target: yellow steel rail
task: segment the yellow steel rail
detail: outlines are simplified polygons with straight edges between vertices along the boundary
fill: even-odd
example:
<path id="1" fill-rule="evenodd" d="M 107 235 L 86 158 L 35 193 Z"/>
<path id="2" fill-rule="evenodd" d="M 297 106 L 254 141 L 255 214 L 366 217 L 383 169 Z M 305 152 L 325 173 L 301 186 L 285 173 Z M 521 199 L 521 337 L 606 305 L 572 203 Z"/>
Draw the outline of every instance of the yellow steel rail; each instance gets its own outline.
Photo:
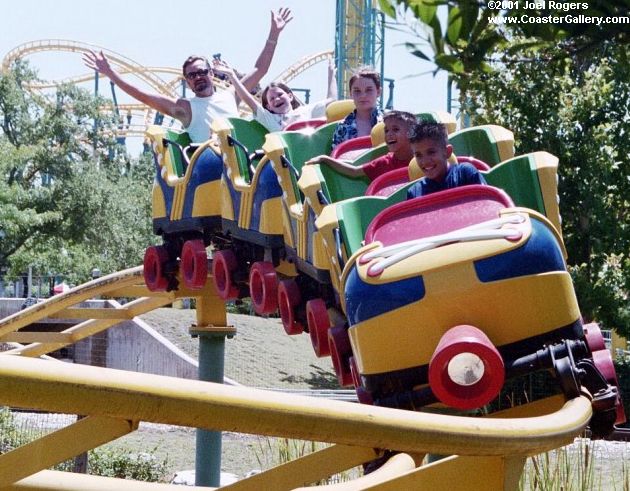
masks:
<path id="1" fill-rule="evenodd" d="M 50 298 L 0 320 L 0 341 L 4 339 L 1 337 L 10 332 L 16 331 L 28 325 L 39 321 L 59 311 L 93 298 L 110 293 L 124 287 L 143 283 L 143 267 L 139 266 L 104 276 L 73 288 L 68 291 Z"/>
<path id="2" fill-rule="evenodd" d="M 252 481 L 243 480 L 231 489 L 290 489 L 306 484 L 304 477 L 320 479 L 330 472 L 337 472 L 375 457 L 372 448 L 389 448 L 421 456 L 428 452 L 461 457 L 441 461 L 442 472 L 459 473 L 485 467 L 494 477 L 486 476 L 482 482 L 513 483 L 520 473 L 524 457 L 562 446 L 572 441 L 586 426 L 592 414 L 589 399 L 582 397 L 566 402 L 560 410 L 547 415 L 521 418 L 472 418 L 413 412 L 269 392 L 260 390 L 85 366 L 81 367 L 13 356 L 0 356 L 0 404 L 130 422 L 144 421 L 199 428 L 216 431 L 222 430 L 327 442 L 340 444 L 292 463 L 293 471 L 273 469 Z M 380 483 L 378 489 L 405 489 L 408 483 L 436 483 L 432 465 L 401 470 Z M 59 443 L 52 447 L 41 446 L 30 467 L 28 472 L 42 470 L 54 462 Z M 0 456 L 0 483 L 8 484 L 16 476 L 10 453 Z M 75 435 L 75 450 L 86 446 Z M 284 483 L 281 487 L 267 488 L 267 482 Z M 459 489 L 452 486 L 430 489 Z M 469 485 L 466 489 L 485 489 Z M 403 487 L 391 487 L 392 481 Z M 504 489 L 514 489 L 511 484 Z"/>
<path id="3" fill-rule="evenodd" d="M 11 356 L 0 356 L 0 402 L 6 405 L 58 412 L 137 420 L 215 430 L 222 430 L 339 443 L 356 446 L 386 448 L 417 453 L 422 452 L 465 455 L 532 455 L 568 444 L 585 428 L 591 416 L 590 402 L 585 396 L 568 401 L 561 410 L 549 415 L 516 419 L 494 418 L 475 418 L 423 413 L 312 398 L 243 387 L 234 387 L 204 382 L 87 366 L 77 366 Z"/>

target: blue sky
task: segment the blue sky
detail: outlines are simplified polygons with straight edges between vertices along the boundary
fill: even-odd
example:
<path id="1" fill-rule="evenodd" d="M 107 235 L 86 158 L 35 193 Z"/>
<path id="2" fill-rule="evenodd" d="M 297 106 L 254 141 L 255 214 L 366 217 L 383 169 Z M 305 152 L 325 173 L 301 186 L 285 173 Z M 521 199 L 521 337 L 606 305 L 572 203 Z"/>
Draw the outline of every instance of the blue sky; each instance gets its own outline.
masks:
<path id="1" fill-rule="evenodd" d="M 12 49 L 26 42 L 42 39 L 65 39 L 99 45 L 123 55 L 145 66 L 163 66 L 178 67 L 189 54 L 212 54 L 218 52 L 234 66 L 243 71 L 250 70 L 267 36 L 270 20 L 270 10 L 285 6 L 291 8 L 294 18 L 282 34 L 272 66 L 263 83 L 268 82 L 300 58 L 321 51 L 334 48 L 335 24 L 335 0 L 329 0 L 188 0 L 184 2 L 157 0 L 93 0 L 89 2 L 74 0 L 18 0 L 2 10 L 0 48 L 2 59 Z M 409 54 L 401 43 L 414 38 L 389 29 L 386 33 L 385 76 L 395 79 L 395 108 L 415 112 L 446 109 L 446 78 L 443 74 L 435 78 L 431 75 L 409 78 L 404 77 L 429 71 L 433 66 Z M 45 79 L 58 79 L 86 73 L 77 53 L 45 52 L 27 57 Z M 323 63 L 306 71 L 292 82 L 291 86 L 311 88 L 313 100 L 324 98 L 326 89 L 326 68 Z"/>

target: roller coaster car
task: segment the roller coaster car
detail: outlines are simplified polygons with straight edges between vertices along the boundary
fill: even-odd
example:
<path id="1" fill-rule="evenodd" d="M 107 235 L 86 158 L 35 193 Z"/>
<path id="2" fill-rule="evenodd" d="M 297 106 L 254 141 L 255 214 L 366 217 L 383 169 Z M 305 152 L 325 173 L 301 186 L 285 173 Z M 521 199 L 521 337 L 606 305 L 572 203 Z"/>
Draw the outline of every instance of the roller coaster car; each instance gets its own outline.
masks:
<path id="1" fill-rule="evenodd" d="M 306 200 L 296 185 L 303 162 L 317 155 L 330 152 L 333 131 L 336 127 L 336 123 L 320 124 L 314 129 L 281 132 L 269 134 L 257 123 L 230 118 L 213 122 L 213 130 L 219 138 L 226 170 L 223 180 L 221 200 L 222 206 L 222 237 L 215 237 L 216 251 L 213 255 L 213 276 L 219 296 L 226 300 L 250 296 L 255 311 L 260 314 L 270 313 L 280 308 L 285 328 L 289 334 L 301 333 L 306 327 L 306 312 L 301 307 L 303 302 L 321 296 L 329 282 L 327 262 L 322 268 L 323 250 L 317 240 L 311 203 Z M 305 274 L 298 276 L 298 269 Z M 262 151 L 251 152 L 262 147 Z"/>
<path id="2" fill-rule="evenodd" d="M 341 201 L 325 206 L 320 212 L 316 221 L 320 239 L 327 254 L 330 273 L 335 294 L 334 298 L 343 297 L 341 278 L 347 260 L 362 247 L 368 226 L 378 213 L 406 199 L 406 191 L 410 184 L 406 182 L 389 196 L 362 196 Z M 554 225 L 556 230 L 560 230 L 560 219 L 558 206 L 556 178 L 558 159 L 547 152 L 536 152 L 508 160 L 484 172 L 487 181 L 507 192 L 517 206 L 524 206 L 544 214 Z M 322 321 L 317 334 L 310 334 L 319 338 L 318 345 L 326 344 L 328 337 L 327 327 Z M 329 311 L 339 310 L 340 304 L 328 303 Z M 413 175 L 416 171 L 412 161 L 408 172 Z M 316 182 L 310 189 L 318 187 Z"/>
<path id="3" fill-rule="evenodd" d="M 349 255 L 344 256 L 343 247 L 343 235 L 338 227 L 334 229 L 332 234 L 318 226 L 316 230 L 306 236 L 310 250 L 320 253 L 310 255 L 317 263 L 317 269 L 328 268 L 330 280 L 333 287 L 333 293 L 314 298 L 312 302 L 307 302 L 306 308 L 307 324 L 316 354 L 322 356 L 329 354 L 327 331 L 335 321 L 328 321 L 340 317 L 339 304 L 339 280 L 343 262 Z M 352 197 L 363 196 L 369 188 L 368 178 L 351 178 L 338 173 L 328 166 L 316 166 L 304 167 L 298 184 L 304 196 L 304 209 L 316 217 L 321 216 L 327 204 L 345 200 L 352 202 Z M 454 138 L 459 148 L 474 148 L 480 150 L 487 146 L 484 155 L 499 155 L 498 150 L 499 145 L 513 150 L 513 133 L 496 126 L 484 126 L 465 133 L 465 137 Z M 362 153 L 353 163 L 358 166 L 388 152 L 385 143 L 380 144 Z M 368 207 L 367 211 L 354 208 L 355 215 L 351 218 L 346 214 L 346 220 L 351 221 L 364 231 L 367 224 L 361 218 L 369 215 L 372 208 Z M 448 114 L 423 113 L 418 116 L 434 122 L 437 118 L 443 118 L 443 123 L 452 128 Z M 373 130 L 371 137 L 374 144 L 384 140 L 383 124 Z M 321 251 L 334 249 L 337 253 L 322 257 Z M 313 305 L 317 301 L 317 314 L 310 315 Z M 307 270 L 303 262 L 297 268 L 303 271 Z M 381 201 L 379 205 L 390 204 L 395 201 Z M 307 257 L 306 266 L 311 260 Z M 359 243 L 364 235 L 360 234 Z M 509 145 L 501 144 L 505 140 Z"/>
<path id="4" fill-rule="evenodd" d="M 560 235 L 543 215 L 525 208 L 515 208 L 509 196 L 497 187 L 475 185 L 450 190 L 402 202 L 385 209 L 372 220 L 365 234 L 365 244 L 348 261 L 341 279 L 343 308 L 349 323 L 348 328 L 338 327 L 329 331 L 329 342 L 335 368 L 342 382 L 357 386 L 364 399 L 369 396 L 376 404 L 404 408 L 415 408 L 438 402 L 460 410 L 480 408 L 497 397 L 506 379 L 542 369 L 553 371 L 567 398 L 577 397 L 583 385 L 594 395 L 594 431 L 605 433 L 624 418 L 610 353 L 599 349 L 597 335 L 585 336 L 571 280 L 566 269 Z"/>
<path id="5" fill-rule="evenodd" d="M 163 245 L 147 247 L 144 260 L 145 283 L 151 291 L 171 290 L 177 288 L 177 271 L 181 267 L 181 276 L 185 286 L 194 289 L 203 288 L 207 275 L 207 261 L 206 248 L 213 233 L 220 229 L 221 223 L 220 190 L 223 165 L 216 146 L 209 142 L 197 146 L 191 144 L 188 134 L 151 125 L 146 133 L 152 144 L 156 172 L 152 191 L 153 227 L 155 233 L 163 237 Z"/>
<path id="6" fill-rule="evenodd" d="M 219 139 L 225 165 L 221 197 L 222 209 L 222 236 L 215 236 L 214 245 L 216 250 L 213 254 L 213 277 L 218 295 L 225 300 L 230 300 L 250 296 L 255 311 L 260 315 L 276 312 L 279 283 L 278 273 L 289 277 L 296 276 L 295 268 L 285 260 L 284 245 L 282 189 L 270 160 L 261 149 L 268 133 L 264 127 L 255 121 L 247 121 L 235 118 L 214 121 L 212 126 Z"/>

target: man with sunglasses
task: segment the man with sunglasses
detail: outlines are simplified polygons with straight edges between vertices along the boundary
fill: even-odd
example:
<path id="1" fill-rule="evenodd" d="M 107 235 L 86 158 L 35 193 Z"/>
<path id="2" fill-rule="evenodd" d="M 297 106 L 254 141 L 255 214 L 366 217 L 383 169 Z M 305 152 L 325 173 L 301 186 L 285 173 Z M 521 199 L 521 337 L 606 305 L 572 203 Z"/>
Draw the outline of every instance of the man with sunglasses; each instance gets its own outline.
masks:
<path id="1" fill-rule="evenodd" d="M 196 97 L 174 99 L 164 95 L 147 92 L 125 81 L 117 72 L 113 70 L 104 54 L 90 51 L 82 57 L 86 66 L 106 76 L 124 92 L 161 113 L 178 119 L 189 134 L 193 143 L 205 142 L 210 136 L 210 123 L 218 117 L 231 117 L 238 116 L 236 94 L 231 90 L 216 91 L 211 80 L 213 73 L 208 60 L 201 56 L 191 56 L 183 63 L 183 74 L 189 87 Z M 256 62 L 254 70 L 242 78 L 242 83 L 251 91 L 267 72 L 272 60 L 279 34 L 292 19 L 291 12 L 289 8 L 281 8 L 276 12 L 272 11 L 270 31 L 264 47 Z"/>

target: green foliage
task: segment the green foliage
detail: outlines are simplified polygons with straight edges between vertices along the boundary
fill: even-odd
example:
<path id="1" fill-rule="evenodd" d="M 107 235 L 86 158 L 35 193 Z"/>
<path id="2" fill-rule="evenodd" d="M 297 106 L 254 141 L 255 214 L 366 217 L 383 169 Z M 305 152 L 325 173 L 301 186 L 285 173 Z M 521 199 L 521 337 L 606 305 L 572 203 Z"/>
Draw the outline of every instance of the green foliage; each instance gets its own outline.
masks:
<path id="1" fill-rule="evenodd" d="M 24 433 L 20 432 L 15 423 L 13 415 L 9 409 L 5 407 L 0 407 L 0 454 L 7 452 L 27 442 Z"/>
<path id="2" fill-rule="evenodd" d="M 379 6 L 384 13 L 392 18 L 403 17 L 403 12 L 411 12 L 424 33 L 419 36 L 424 39 L 418 43 L 407 43 L 413 55 L 429 60 L 426 47 L 432 51 L 431 57 L 437 68 L 445 70 L 452 75 L 460 89 L 465 92 L 469 77 L 478 71 L 487 72 L 491 70 L 490 63 L 497 60 L 497 54 L 508 49 L 512 50 L 512 54 L 531 47 L 547 48 L 560 46 L 564 54 L 570 55 L 597 52 L 603 44 L 613 41 L 622 45 L 630 42 L 628 24 L 616 23 L 576 22 L 571 20 L 577 15 L 575 11 L 568 12 L 560 8 L 524 9 L 525 1 L 515 2 L 520 9 L 505 9 L 489 8 L 496 2 L 480 2 L 476 0 L 379 0 Z M 592 0 L 585 3 L 588 8 L 579 10 L 579 14 L 592 17 L 628 16 L 628 5 L 626 0 Z M 543 19 L 549 17 L 564 18 L 562 22 L 535 22 L 535 18 Z M 444 27 L 439 18 L 439 8 L 445 8 L 448 12 Z M 528 16 L 528 22 L 521 21 L 521 16 Z M 518 44 L 514 42 L 516 38 L 522 38 Z M 498 17 L 500 22 L 490 21 Z M 506 18 L 517 22 L 505 22 Z M 555 4 L 562 6 L 561 1 Z M 565 18 L 570 13 L 570 19 Z"/>
<path id="3" fill-rule="evenodd" d="M 628 451 L 620 441 L 617 445 L 599 440 L 577 439 L 573 444 L 528 458 L 519 485 L 519 490 L 544 491 L 593 491 L 628 490 L 630 485 L 630 477 L 627 464 Z"/>
<path id="4" fill-rule="evenodd" d="M 406 44 L 413 54 L 424 59 L 432 59 L 438 68 L 448 71 L 460 90 L 460 105 L 478 124 L 491 123 L 507 127 L 515 133 L 518 153 L 546 150 L 559 157 L 561 210 L 564 222 L 563 230 L 571 271 L 583 314 L 589 320 L 594 319 L 630 338 L 630 197 L 630 165 L 627 146 L 630 129 L 630 73 L 628 55 L 630 32 L 627 24 L 598 23 L 494 23 L 489 20 L 491 16 L 516 17 L 523 15 L 538 17 L 568 15 L 560 9 L 526 10 L 508 10 L 489 9 L 491 3 L 472 0 L 380 0 L 381 9 L 393 18 L 405 11 L 411 12 L 427 35 L 423 42 Z M 592 0 L 578 13 L 595 17 L 628 16 L 627 0 Z M 449 9 L 444 29 L 440 24 L 437 13 L 440 6 Z M 426 46 L 431 47 L 432 57 L 427 56 Z"/>
<path id="5" fill-rule="evenodd" d="M 583 315 L 589 320 L 596 319 L 608 328 L 616 328 L 620 334 L 630 338 L 630 309 L 628 298 L 630 287 L 630 183 L 630 158 L 627 151 L 627 136 L 630 132 L 630 69 L 625 47 L 607 46 L 600 59 L 590 65 L 580 58 L 558 59 L 556 50 L 530 52 L 530 64 L 508 63 L 492 75 L 478 74 L 469 81 L 466 110 L 478 124 L 490 123 L 502 125 L 515 131 L 517 154 L 545 150 L 559 157 L 559 189 L 564 238 L 569 257 L 570 268 Z"/>
<path id="6" fill-rule="evenodd" d="M 519 489 L 544 490 L 563 490 L 567 489 L 578 490 L 585 490 L 602 489 L 595 484 L 601 484 L 601 475 L 597 475 L 594 471 L 595 463 L 593 453 L 593 443 L 588 440 L 580 440 L 577 448 L 563 447 L 559 449 L 529 458 L 519 484 Z"/>
<path id="7" fill-rule="evenodd" d="M 35 274 L 64 273 L 69 281 L 75 283 L 88 279 L 91 270 L 95 267 L 106 273 L 139 264 L 145 246 L 154 240 L 150 225 L 150 190 L 153 168 L 148 156 L 132 161 L 117 146 L 113 138 L 114 116 L 106 117 L 100 109 L 105 102 L 74 86 L 63 86 L 57 90 L 53 100 L 22 88 L 35 81 L 35 75 L 25 63 L 18 62 L 12 71 L 0 77 L 0 238 L 0 271 L 8 270 L 8 277 L 19 275 L 31 264 Z"/>
<path id="8" fill-rule="evenodd" d="M 165 482 L 168 472 L 168 459 L 161 461 L 155 457 L 156 449 L 142 453 L 133 453 L 128 449 L 95 449 L 88 454 L 88 472 L 94 475 L 150 482 Z"/>

